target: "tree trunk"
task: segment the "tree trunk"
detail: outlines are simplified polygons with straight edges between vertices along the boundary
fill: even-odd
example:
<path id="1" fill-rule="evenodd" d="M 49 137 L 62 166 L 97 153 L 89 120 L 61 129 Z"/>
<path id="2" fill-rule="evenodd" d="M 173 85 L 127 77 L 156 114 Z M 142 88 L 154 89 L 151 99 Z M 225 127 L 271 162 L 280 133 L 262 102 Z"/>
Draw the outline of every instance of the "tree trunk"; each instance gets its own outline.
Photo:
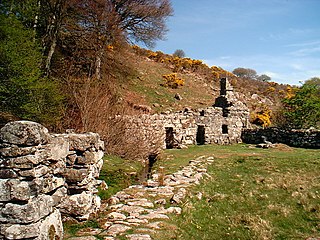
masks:
<path id="1" fill-rule="evenodd" d="M 103 54 L 103 50 L 101 49 L 100 48 L 97 52 L 97 54 L 95 64 L 95 75 L 98 80 L 101 79 L 101 65 L 102 65 L 101 61 Z"/>
<path id="2" fill-rule="evenodd" d="M 46 57 L 45 68 L 45 75 L 49 75 L 50 71 L 52 57 L 55 51 L 57 38 L 56 39 L 56 35 L 54 35 L 52 40 L 48 54 L 47 59 Z"/>

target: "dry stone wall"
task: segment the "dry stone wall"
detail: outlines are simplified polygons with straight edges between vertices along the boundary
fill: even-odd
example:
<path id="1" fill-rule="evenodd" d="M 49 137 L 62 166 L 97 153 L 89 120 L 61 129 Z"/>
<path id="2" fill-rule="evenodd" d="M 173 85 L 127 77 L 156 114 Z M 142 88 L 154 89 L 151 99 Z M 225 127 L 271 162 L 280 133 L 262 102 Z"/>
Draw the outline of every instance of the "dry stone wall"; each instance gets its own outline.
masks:
<path id="1" fill-rule="evenodd" d="M 0 239 L 63 239 L 63 230 L 61 216 L 70 216 L 80 220 L 88 219 L 89 215 L 96 212 L 100 206 L 100 198 L 96 195 L 97 187 L 101 182 L 97 179 L 103 163 L 103 155 L 104 145 L 96 133 L 78 134 L 49 134 L 47 129 L 38 123 L 26 121 L 9 122 L 0 131 Z"/>
<path id="2" fill-rule="evenodd" d="M 249 109 L 241 102 L 237 99 L 236 95 L 233 91 L 232 87 L 225 78 L 222 78 L 220 95 L 215 101 L 212 107 L 194 110 L 187 108 L 183 111 L 173 113 L 169 112 L 151 115 L 146 114 L 136 117 L 131 120 L 135 128 L 140 129 L 146 137 L 146 139 L 151 139 L 151 145 L 155 144 L 155 140 L 159 140 L 162 144 L 162 148 L 166 148 L 183 147 L 184 145 L 201 144 L 229 144 L 241 142 L 241 133 L 243 128 L 247 128 L 249 125 Z"/>
<path id="3" fill-rule="evenodd" d="M 290 130 L 275 128 L 268 128 L 266 129 L 247 129 L 243 130 L 242 134 L 242 138 L 243 142 L 251 144 L 255 144 L 262 143 L 264 139 L 272 143 L 281 143 L 286 144 L 293 147 L 314 148 L 320 148 L 320 130 L 311 129 L 307 130 Z"/>

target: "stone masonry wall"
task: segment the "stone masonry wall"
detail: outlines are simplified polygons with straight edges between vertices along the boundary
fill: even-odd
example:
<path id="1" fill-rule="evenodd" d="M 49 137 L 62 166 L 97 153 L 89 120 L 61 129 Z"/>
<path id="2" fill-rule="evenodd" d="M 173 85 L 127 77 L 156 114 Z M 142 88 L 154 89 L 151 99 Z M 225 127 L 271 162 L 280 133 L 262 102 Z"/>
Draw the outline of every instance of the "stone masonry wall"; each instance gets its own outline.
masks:
<path id="1" fill-rule="evenodd" d="M 166 148 L 166 140 L 168 128 L 172 128 L 174 139 L 176 145 L 186 145 L 199 144 L 199 137 L 201 140 L 201 131 L 204 131 L 203 134 L 204 140 L 203 144 L 229 144 L 241 142 L 241 132 L 243 128 L 248 126 L 248 112 L 232 110 L 231 109 L 229 117 L 223 117 L 222 108 L 214 107 L 204 108 L 206 109 L 193 110 L 187 109 L 180 112 L 161 114 L 147 115 L 143 115 L 131 121 L 146 134 L 153 135 L 155 138 L 160 139 L 163 144 L 163 148 Z"/>
<path id="2" fill-rule="evenodd" d="M 0 130 L 0 239 L 63 239 L 63 231 L 61 215 L 70 216 L 80 220 L 86 220 L 91 213 L 95 213 L 100 208 L 100 198 L 95 194 L 100 183 L 97 179 L 103 163 L 103 142 L 99 140 L 99 135 L 94 133 L 82 134 L 49 134 L 47 129 L 38 123 L 26 121 L 10 122 Z"/>
<path id="3" fill-rule="evenodd" d="M 274 128 L 268 128 L 266 129 L 247 129 L 243 130 L 242 134 L 242 138 L 243 142 L 251 144 L 257 144 L 263 142 L 263 137 L 265 137 L 267 141 L 274 143 L 281 143 L 286 144 L 293 147 L 314 148 L 320 148 L 320 130 L 289 130 Z"/>
<path id="4" fill-rule="evenodd" d="M 237 99 L 232 87 L 229 83 L 226 78 L 222 78 L 220 83 L 221 85 L 220 95 L 215 101 L 214 106 L 203 109 L 193 110 L 187 108 L 183 111 L 173 113 L 169 112 L 160 114 L 149 115 L 145 114 L 132 119 L 131 120 L 136 129 L 140 129 L 145 135 L 147 139 L 151 139 L 151 146 L 155 141 L 160 139 L 163 148 L 173 147 L 177 147 L 185 145 L 200 144 L 229 144 L 241 142 L 241 133 L 243 128 L 249 128 L 249 110 L 242 102 Z M 170 139 L 170 134 L 172 139 Z"/>

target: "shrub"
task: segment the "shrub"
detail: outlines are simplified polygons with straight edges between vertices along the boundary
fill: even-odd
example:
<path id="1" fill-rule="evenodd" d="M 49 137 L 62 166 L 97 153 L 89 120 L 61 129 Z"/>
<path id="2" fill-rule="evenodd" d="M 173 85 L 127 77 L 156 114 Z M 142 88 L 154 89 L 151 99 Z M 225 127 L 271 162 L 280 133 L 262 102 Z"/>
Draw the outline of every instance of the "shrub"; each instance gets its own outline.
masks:
<path id="1" fill-rule="evenodd" d="M 177 78 L 177 73 L 171 73 L 173 74 L 163 75 L 163 77 L 165 81 L 165 83 L 161 85 L 164 85 L 162 86 L 169 87 L 175 89 L 179 87 L 179 86 L 183 86 L 184 84 L 184 80 L 178 77 Z"/>
<path id="2" fill-rule="evenodd" d="M 255 107 L 257 108 L 250 114 L 250 122 L 256 125 L 263 127 L 267 127 L 271 125 L 271 115 L 272 111 L 266 105 L 262 104 Z"/>

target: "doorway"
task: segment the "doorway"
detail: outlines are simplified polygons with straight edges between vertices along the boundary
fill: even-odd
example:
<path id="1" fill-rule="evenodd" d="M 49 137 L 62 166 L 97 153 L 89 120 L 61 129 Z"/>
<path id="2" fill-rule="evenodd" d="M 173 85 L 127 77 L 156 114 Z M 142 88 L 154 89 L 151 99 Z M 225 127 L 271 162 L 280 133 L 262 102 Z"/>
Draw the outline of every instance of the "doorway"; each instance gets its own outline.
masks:
<path id="1" fill-rule="evenodd" d="M 196 141 L 198 145 L 204 145 L 205 143 L 205 126 L 201 125 L 199 125 L 197 129 L 197 132 Z"/>
<path id="2" fill-rule="evenodd" d="M 174 134 L 173 127 L 167 127 L 165 128 L 166 132 L 166 136 L 165 141 L 166 145 L 166 149 L 172 149 L 174 146 Z"/>

